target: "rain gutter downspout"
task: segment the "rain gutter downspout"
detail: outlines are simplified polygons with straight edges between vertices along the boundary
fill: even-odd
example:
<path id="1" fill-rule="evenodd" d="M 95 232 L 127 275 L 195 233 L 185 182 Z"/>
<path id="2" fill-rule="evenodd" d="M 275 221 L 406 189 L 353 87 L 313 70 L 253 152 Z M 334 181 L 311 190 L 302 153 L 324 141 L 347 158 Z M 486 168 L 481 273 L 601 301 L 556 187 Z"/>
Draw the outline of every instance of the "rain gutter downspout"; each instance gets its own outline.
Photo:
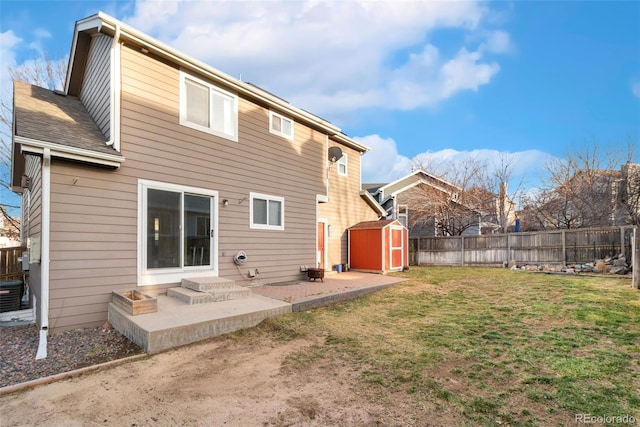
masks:
<path id="1" fill-rule="evenodd" d="M 50 249 L 50 207 L 51 185 L 51 153 L 49 148 L 43 148 L 42 179 L 41 234 L 41 274 L 40 311 L 40 339 L 36 355 L 36 359 L 42 359 L 47 357 L 47 343 L 49 316 L 49 299 L 50 261 L 49 257 Z"/>
<path id="2" fill-rule="evenodd" d="M 111 120 L 110 127 L 110 137 L 106 144 L 112 146 L 118 152 L 120 152 L 120 140 L 119 136 L 120 124 L 120 52 L 119 50 L 120 46 L 119 42 L 121 33 L 120 25 L 115 25 L 115 32 L 110 51 L 111 66 L 110 79 L 110 116 Z"/>

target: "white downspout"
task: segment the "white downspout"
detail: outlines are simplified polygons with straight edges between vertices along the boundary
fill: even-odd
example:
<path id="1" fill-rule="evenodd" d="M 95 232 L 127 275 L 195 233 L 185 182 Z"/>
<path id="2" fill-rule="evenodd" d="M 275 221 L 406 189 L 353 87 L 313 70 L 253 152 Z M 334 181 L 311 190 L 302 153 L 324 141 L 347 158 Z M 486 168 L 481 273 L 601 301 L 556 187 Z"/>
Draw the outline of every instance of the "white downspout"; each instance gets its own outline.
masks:
<path id="1" fill-rule="evenodd" d="M 110 81 L 110 116 L 111 120 L 110 127 L 110 138 L 106 145 L 112 145 L 117 152 L 120 152 L 120 137 L 119 133 L 120 127 L 120 49 L 119 39 L 121 30 L 119 25 L 116 25 L 113 39 L 110 51 L 111 66 Z"/>
<path id="2" fill-rule="evenodd" d="M 41 237 L 41 267 L 40 314 L 40 318 L 41 324 L 39 345 L 37 350 L 36 359 L 42 359 L 47 357 L 47 344 L 49 313 L 49 297 L 50 261 L 49 257 L 50 251 L 50 207 L 51 185 L 51 154 L 49 148 L 44 148 L 43 153 L 42 176 Z"/>

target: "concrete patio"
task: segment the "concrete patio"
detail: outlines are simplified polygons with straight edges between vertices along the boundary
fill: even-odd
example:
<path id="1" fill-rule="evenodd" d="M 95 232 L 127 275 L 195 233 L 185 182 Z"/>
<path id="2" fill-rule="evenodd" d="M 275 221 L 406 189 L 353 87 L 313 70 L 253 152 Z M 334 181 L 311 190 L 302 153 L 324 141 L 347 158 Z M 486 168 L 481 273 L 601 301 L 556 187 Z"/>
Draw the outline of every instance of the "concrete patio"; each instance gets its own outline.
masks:
<path id="1" fill-rule="evenodd" d="M 352 271 L 338 274 L 327 272 L 323 281 L 301 281 L 293 283 L 269 285 L 251 288 L 251 294 L 245 298 L 191 305 L 163 294 L 157 298 L 157 312 L 132 316 L 113 303 L 109 303 L 108 316 L 109 322 L 124 335 L 151 354 L 238 330 L 255 326 L 265 319 L 283 314 L 302 311 L 354 299 L 399 283 L 406 279 L 390 276 Z"/>

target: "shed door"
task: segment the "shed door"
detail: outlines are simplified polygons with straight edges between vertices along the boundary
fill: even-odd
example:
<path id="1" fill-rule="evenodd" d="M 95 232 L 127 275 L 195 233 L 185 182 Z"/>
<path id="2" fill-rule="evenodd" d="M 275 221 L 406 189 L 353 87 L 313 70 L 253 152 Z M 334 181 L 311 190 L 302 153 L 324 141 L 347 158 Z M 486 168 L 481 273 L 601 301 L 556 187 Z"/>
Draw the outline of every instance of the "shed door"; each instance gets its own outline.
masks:
<path id="1" fill-rule="evenodd" d="M 405 264 L 404 255 L 404 228 L 400 227 L 391 226 L 390 259 L 390 269 L 399 269 L 403 268 Z"/>

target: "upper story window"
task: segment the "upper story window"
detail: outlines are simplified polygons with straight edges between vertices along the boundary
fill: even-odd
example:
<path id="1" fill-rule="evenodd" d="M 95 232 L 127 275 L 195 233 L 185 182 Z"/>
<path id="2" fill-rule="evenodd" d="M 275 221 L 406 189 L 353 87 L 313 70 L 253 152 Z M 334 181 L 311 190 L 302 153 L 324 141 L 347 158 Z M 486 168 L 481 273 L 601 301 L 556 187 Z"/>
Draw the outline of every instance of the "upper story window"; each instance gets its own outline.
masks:
<path id="1" fill-rule="evenodd" d="M 345 176 L 347 176 L 348 167 L 346 166 L 348 165 L 347 158 L 347 154 L 343 153 L 342 157 L 337 161 L 337 171 L 338 175 Z"/>
<path id="2" fill-rule="evenodd" d="M 292 120 L 274 112 L 270 112 L 270 132 L 284 137 L 288 139 L 293 139 L 293 133 L 294 123 Z"/>
<path id="3" fill-rule="evenodd" d="M 259 229 L 284 230 L 284 198 L 280 197 L 254 193 L 250 193 L 250 228 Z"/>
<path id="4" fill-rule="evenodd" d="M 401 223 L 403 225 L 408 228 L 408 216 L 409 214 L 407 205 L 398 205 L 397 210 L 397 218 Z"/>
<path id="5" fill-rule="evenodd" d="M 219 136 L 236 141 L 238 140 L 238 100 L 237 96 L 202 80 L 181 72 L 180 77 L 180 124 Z"/>

